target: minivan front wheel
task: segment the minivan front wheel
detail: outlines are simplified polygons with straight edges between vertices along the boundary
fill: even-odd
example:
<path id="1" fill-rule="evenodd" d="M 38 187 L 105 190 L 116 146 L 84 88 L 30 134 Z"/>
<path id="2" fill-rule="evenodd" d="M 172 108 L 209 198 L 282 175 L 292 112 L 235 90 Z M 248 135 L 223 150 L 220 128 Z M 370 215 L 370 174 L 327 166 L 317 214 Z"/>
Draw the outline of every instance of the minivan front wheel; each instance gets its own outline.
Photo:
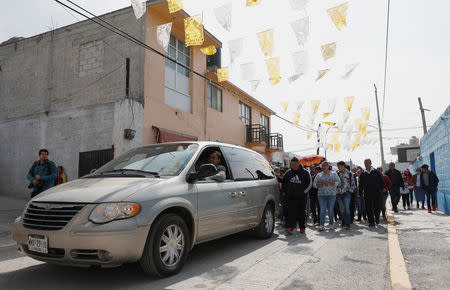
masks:
<path id="1" fill-rule="evenodd" d="M 255 228 L 257 236 L 264 239 L 270 238 L 273 235 L 275 220 L 273 207 L 269 204 L 267 204 L 265 208 L 259 225 Z"/>
<path id="2" fill-rule="evenodd" d="M 157 219 L 148 236 L 144 251 L 140 261 L 141 266 L 144 272 L 161 277 L 165 277 L 173 275 L 179 272 L 185 263 L 190 247 L 190 235 L 186 224 L 182 218 L 175 214 L 166 214 Z"/>

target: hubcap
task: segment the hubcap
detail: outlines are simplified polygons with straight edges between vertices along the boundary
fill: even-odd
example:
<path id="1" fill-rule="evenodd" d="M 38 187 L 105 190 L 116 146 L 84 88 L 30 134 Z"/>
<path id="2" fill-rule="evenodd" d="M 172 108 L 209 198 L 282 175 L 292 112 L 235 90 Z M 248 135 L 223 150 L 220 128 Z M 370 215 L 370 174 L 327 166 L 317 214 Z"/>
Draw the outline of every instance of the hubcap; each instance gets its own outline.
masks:
<path id="1" fill-rule="evenodd" d="M 160 241 L 159 248 L 161 261 L 162 261 L 164 265 L 169 266 L 175 266 L 180 260 L 183 254 L 184 250 L 185 241 L 184 240 L 184 235 L 180 227 L 176 225 L 169 225 L 165 230 L 162 235 Z"/>
<path id="2" fill-rule="evenodd" d="M 266 210 L 265 219 L 265 229 L 267 233 L 271 232 L 273 227 L 273 217 L 272 213 L 270 209 L 268 209 Z"/>

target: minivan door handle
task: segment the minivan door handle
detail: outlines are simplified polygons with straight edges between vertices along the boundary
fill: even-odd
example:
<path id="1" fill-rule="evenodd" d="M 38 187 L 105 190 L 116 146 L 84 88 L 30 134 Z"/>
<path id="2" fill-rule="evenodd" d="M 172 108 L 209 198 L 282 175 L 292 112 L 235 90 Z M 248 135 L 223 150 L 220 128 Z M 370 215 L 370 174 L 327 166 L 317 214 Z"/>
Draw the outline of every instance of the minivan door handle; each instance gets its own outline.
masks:
<path id="1" fill-rule="evenodd" d="M 230 192 L 229 195 L 230 197 L 235 198 L 237 195 L 237 193 L 235 192 Z"/>

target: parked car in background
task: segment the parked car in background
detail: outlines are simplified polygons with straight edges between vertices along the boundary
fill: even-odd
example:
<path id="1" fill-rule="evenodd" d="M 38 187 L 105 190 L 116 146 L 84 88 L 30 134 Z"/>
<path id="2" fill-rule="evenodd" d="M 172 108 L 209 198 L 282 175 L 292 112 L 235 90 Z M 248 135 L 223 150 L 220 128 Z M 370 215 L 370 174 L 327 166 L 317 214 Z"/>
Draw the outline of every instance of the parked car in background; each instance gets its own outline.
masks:
<path id="1" fill-rule="evenodd" d="M 258 153 L 242 147 L 216 142 L 178 142 L 152 145 L 134 149 L 116 158 L 94 172 L 79 179 L 57 186 L 38 195 L 28 203 L 22 215 L 14 221 L 13 238 L 17 243 L 20 251 L 35 259 L 51 263 L 74 265 L 91 265 L 114 266 L 126 263 L 139 262 L 145 272 L 159 276 L 175 275 L 182 268 L 189 252 L 196 244 L 250 229 L 261 238 L 271 238 L 274 228 L 274 218 L 278 203 L 277 181 L 267 160 Z M 226 180 L 221 182 L 212 180 L 208 177 L 216 174 L 216 166 L 207 162 L 208 155 L 215 151 L 221 154 L 221 163 L 226 169 Z"/>

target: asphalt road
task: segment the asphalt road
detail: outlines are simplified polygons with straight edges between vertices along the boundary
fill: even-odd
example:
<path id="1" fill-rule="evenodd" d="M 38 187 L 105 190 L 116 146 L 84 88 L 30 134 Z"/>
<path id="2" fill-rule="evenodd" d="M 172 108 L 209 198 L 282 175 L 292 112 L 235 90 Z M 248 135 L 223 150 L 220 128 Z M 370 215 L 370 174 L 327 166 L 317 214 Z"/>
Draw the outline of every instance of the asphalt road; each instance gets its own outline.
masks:
<path id="1" fill-rule="evenodd" d="M 199 289 L 210 288 L 226 289 L 235 288 L 274 289 L 278 288 L 285 289 L 389 289 L 386 224 L 370 231 L 366 225 L 356 224 L 352 230 L 337 229 L 319 233 L 312 227 L 308 228 L 306 235 L 298 233 L 287 237 L 279 226 L 274 237 L 268 240 L 258 240 L 245 233 L 230 236 L 196 246 L 191 253 L 185 266 L 179 274 L 165 279 L 159 279 L 144 275 L 136 264 L 124 265 L 120 267 L 107 269 L 65 267 L 43 263 L 19 255 L 13 245 L 0 248 L 0 289 L 104 289 Z"/>

